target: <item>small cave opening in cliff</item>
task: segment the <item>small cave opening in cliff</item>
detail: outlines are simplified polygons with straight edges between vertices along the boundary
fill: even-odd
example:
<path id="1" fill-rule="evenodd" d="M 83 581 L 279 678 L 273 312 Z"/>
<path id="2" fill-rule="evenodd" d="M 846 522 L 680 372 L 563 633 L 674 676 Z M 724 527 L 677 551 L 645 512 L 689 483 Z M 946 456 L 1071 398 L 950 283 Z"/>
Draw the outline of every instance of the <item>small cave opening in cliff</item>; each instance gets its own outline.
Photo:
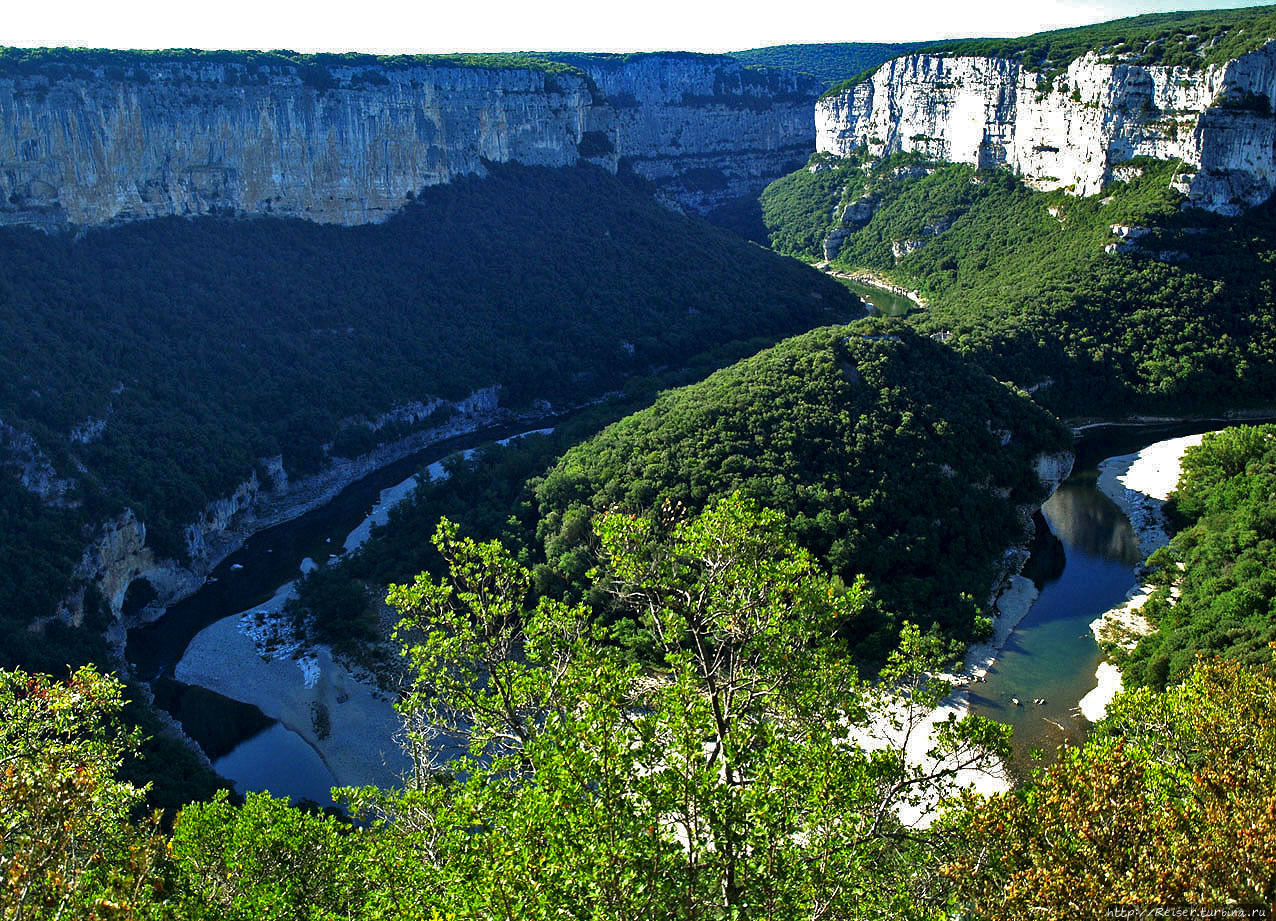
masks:
<path id="1" fill-rule="evenodd" d="M 125 593 L 121 609 L 122 616 L 127 620 L 139 614 L 149 604 L 157 600 L 158 594 L 153 585 L 145 578 L 137 578 L 130 583 Z"/>

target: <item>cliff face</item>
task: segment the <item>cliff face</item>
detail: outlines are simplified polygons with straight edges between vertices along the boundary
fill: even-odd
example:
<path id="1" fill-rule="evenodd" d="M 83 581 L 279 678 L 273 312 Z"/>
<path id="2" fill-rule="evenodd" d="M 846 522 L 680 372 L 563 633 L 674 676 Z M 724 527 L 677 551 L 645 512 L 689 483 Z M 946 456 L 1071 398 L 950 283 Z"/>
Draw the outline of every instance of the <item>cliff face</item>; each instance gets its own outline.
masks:
<path id="1" fill-rule="evenodd" d="M 1276 96 L 1276 41 L 1228 63 L 1190 71 L 1185 68 L 1105 63 L 1092 53 L 1076 60 L 1052 82 L 1014 61 L 988 57 L 905 56 L 886 63 L 867 81 L 816 103 L 817 149 L 842 156 L 862 147 L 877 156 L 913 150 L 935 158 L 986 166 L 1008 166 L 1042 189 L 1065 188 L 1081 196 L 1098 192 L 1118 164 L 1137 156 L 1183 160 L 1184 168 L 1173 183 L 1198 207 L 1229 215 L 1266 200 L 1276 188 L 1276 124 L 1270 103 Z"/>
<path id="2" fill-rule="evenodd" d="M 0 75 L 0 224 L 89 225 L 124 219 L 221 211 L 301 217 L 321 222 L 351 224 L 381 220 L 398 209 L 412 191 L 466 174 L 483 172 L 483 160 L 551 166 L 571 165 L 582 159 L 581 140 L 595 140 L 587 157 L 615 171 L 615 157 L 601 141 L 613 135 L 610 111 L 596 104 L 587 80 L 578 75 L 545 73 L 537 70 L 441 66 L 327 69 L 321 86 L 308 84 L 296 68 L 254 67 L 248 64 L 162 61 L 137 65 L 127 77 L 104 72 L 54 80 L 38 75 Z"/>
<path id="3" fill-rule="evenodd" d="M 660 53 L 611 57 L 598 55 L 571 61 L 588 72 L 615 111 L 617 153 L 623 163 L 658 186 L 666 199 L 703 214 L 735 198 L 757 195 L 768 183 L 804 164 L 816 140 L 812 105 L 821 88 L 815 79 L 783 71 L 751 71 L 729 57 L 681 53 Z"/>
<path id="4" fill-rule="evenodd" d="M 438 65 L 311 66 L 174 59 L 142 60 L 125 69 L 106 65 L 48 73 L 0 72 L 0 224 L 92 226 L 119 220 L 204 213 L 271 214 L 331 223 L 356 224 L 384 220 L 415 191 L 466 174 L 483 174 L 485 161 L 568 167 L 584 159 L 615 172 L 622 159 L 640 175 L 655 182 L 668 203 L 703 213 L 735 197 L 757 194 L 767 183 L 804 163 L 816 137 L 811 106 L 820 89 L 813 79 L 776 71 L 750 71 L 733 59 L 710 55 L 654 54 L 629 56 L 583 55 L 573 62 L 590 74 L 550 73 L 533 68 Z"/>

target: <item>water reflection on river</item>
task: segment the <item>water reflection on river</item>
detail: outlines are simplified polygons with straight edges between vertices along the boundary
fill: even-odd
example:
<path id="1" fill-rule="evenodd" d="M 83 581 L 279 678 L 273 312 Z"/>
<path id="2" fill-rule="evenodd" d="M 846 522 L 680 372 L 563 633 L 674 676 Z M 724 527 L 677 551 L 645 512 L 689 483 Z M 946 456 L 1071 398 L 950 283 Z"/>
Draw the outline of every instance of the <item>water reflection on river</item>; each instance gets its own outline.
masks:
<path id="1" fill-rule="evenodd" d="M 892 317 L 903 317 L 917 308 L 917 304 L 907 297 L 885 289 L 844 278 L 838 278 L 842 283 L 868 305 L 876 315 Z"/>
<path id="2" fill-rule="evenodd" d="M 1043 509 L 1053 534 L 1068 548 L 1085 555 L 1133 566 L 1141 562 L 1137 538 L 1124 512 L 1097 489 L 1097 472 L 1088 469 L 1071 478 L 1063 484 Z"/>
<path id="3" fill-rule="evenodd" d="M 1124 512 L 1098 489 L 1098 465 L 1102 459 L 1132 453 L 1161 440 L 1220 428 L 1221 422 L 1198 421 L 1154 426 L 1119 426 L 1088 431 L 1078 444 L 1076 470 L 1042 508 L 1043 520 L 1058 542 L 1038 541 L 1047 551 L 1037 552 L 1025 573 L 1035 579 L 1041 595 L 1015 631 L 984 682 L 972 685 L 971 712 L 1011 724 L 1015 731 L 1015 770 L 1023 774 L 1032 763 L 1031 750 L 1038 749 L 1049 759 L 1063 742 L 1080 743 L 1089 726 L 1074 710 L 1080 699 L 1096 686 L 1095 671 L 1102 654 L 1088 627 L 1102 613 L 1123 602 L 1136 581 L 1136 568 L 1141 561 L 1137 538 Z"/>
<path id="4" fill-rule="evenodd" d="M 240 743 L 230 752 L 213 763 L 213 767 L 224 777 L 231 778 L 238 793 L 268 791 L 278 796 L 289 796 L 294 802 L 308 798 L 321 805 L 331 804 L 330 789 L 336 785 L 332 774 L 317 753 L 301 736 L 279 723 L 272 723 L 268 728 L 249 739 Z"/>
<path id="5" fill-rule="evenodd" d="M 972 712 L 1013 725 L 1018 769 L 1026 768 L 1033 747 L 1052 753 L 1064 741 L 1076 743 L 1084 737 L 1085 723 L 1072 712 L 1080 698 L 1093 687 L 1100 652 L 1088 624 L 1104 611 L 1122 602 L 1134 581 L 1134 567 L 1140 562 L 1137 539 L 1124 513 L 1097 489 L 1097 471 L 1088 467 L 1071 476 L 1041 509 L 1046 523 L 1062 545 L 1065 564 L 1062 571 L 1039 586 L 1041 595 L 1012 635 L 984 683 L 973 685 Z"/>

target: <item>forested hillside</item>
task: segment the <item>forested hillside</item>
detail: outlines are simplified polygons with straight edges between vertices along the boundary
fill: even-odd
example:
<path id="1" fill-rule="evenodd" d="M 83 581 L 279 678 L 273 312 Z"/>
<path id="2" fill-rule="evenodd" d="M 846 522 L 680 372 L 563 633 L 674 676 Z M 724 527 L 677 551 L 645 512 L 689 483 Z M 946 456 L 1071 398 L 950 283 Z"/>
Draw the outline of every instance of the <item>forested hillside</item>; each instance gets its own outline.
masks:
<path id="1" fill-rule="evenodd" d="M 1206 436 L 1200 446 L 1189 448 L 1183 458 L 1183 472 L 1167 510 L 1181 528 L 1169 545 L 1150 557 L 1152 595 L 1141 611 L 1157 629 L 1142 639 L 1122 665 L 1128 681 L 1159 689 L 1179 681 L 1190 671 L 1198 655 L 1227 657 L 1260 664 L 1268 660 L 1276 633 L 1276 425 L 1234 427 Z"/>
<path id="2" fill-rule="evenodd" d="M 1036 400 L 1059 413 L 1119 413 L 1134 410 L 1207 410 L 1268 400 L 1276 384 L 1276 294 L 1271 273 L 1259 269 L 1276 261 L 1276 207 L 1264 204 L 1233 220 L 1179 207 L 1181 196 L 1167 186 L 1176 164 L 1142 160 L 1120 170 L 1102 196 L 1079 198 L 1061 192 L 1036 192 L 1007 171 L 979 171 L 969 166 L 926 162 L 909 154 L 874 163 L 856 158 L 837 160 L 817 154 L 809 168 L 773 183 L 762 198 L 774 248 L 814 262 L 825 257 L 824 241 L 836 230 L 841 239 L 831 266 L 845 272 L 868 271 L 920 292 L 928 307 L 909 319 L 919 330 L 939 336 L 993 374 L 1034 390 Z"/>
<path id="3" fill-rule="evenodd" d="M 146 524 L 148 542 L 160 555 L 183 557 L 182 526 L 210 501 L 226 495 L 265 459 L 279 454 L 290 477 L 321 469 L 326 452 L 355 454 L 406 432 L 402 424 L 371 429 L 376 417 L 410 401 L 460 397 L 499 384 L 501 405 L 529 407 L 537 399 L 560 405 L 600 395 L 653 366 L 675 364 L 728 339 L 791 334 L 851 310 L 856 301 L 827 279 L 697 221 L 674 214 L 597 168 L 539 169 L 508 166 L 425 191 L 397 217 L 381 225 L 347 228 L 273 219 L 167 219 L 65 236 L 9 228 L 0 234 L 0 317 L 7 343 L 0 357 L 0 407 L 7 464 L 48 473 L 44 501 L 18 483 L 10 466 L 0 481 L 0 551 L 6 559 L 0 604 L 6 632 L 53 611 L 95 523 L 127 506 Z M 4 641 L 5 661 L 21 661 L 20 643 Z"/>
<path id="4" fill-rule="evenodd" d="M 854 621 L 841 626 L 855 656 L 878 665 L 893 646 L 902 620 L 935 627 L 947 638 L 965 641 L 987 629 L 987 601 L 1007 547 L 1023 539 L 1024 521 L 1016 507 L 1041 501 L 1045 494 L 1034 464 L 1037 455 L 1068 450 L 1072 440 L 1065 429 L 1026 398 L 966 365 L 950 351 L 899 324 L 870 321 L 795 337 L 693 384 L 663 393 L 650 408 L 637 411 L 554 459 L 571 442 L 539 439 L 456 464 L 452 481 L 426 486 L 353 558 L 307 580 L 301 593 L 306 615 L 320 615 L 329 636 L 341 636 L 344 629 L 332 602 L 342 581 L 357 579 L 376 585 L 439 567 L 420 537 L 443 514 L 455 517 L 472 535 L 507 538 L 536 573 L 537 592 L 588 598 L 606 621 L 618 615 L 604 598 L 589 595 L 588 571 L 597 563 L 590 522 L 603 511 L 619 509 L 642 515 L 671 509 L 696 510 L 735 491 L 786 514 L 801 545 L 847 582 L 866 575 L 872 595 Z M 641 649 L 651 642 L 622 617 L 613 624 L 618 638 Z"/>
<path id="5" fill-rule="evenodd" d="M 974 633 L 1004 550 L 1023 535 L 1015 504 L 1039 502 L 1046 493 L 1033 465 L 1036 455 L 1068 449 L 1069 434 L 1029 400 L 972 369 L 946 349 L 894 323 L 864 322 L 847 329 L 823 330 L 792 339 L 691 386 L 664 394 L 651 408 L 627 417 L 571 451 L 537 484 L 538 534 L 550 566 L 579 585 L 592 561 L 584 537 L 590 517 L 613 507 L 639 513 L 670 503 L 693 510 L 735 490 L 789 516 L 800 542 L 845 580 L 865 575 L 875 597 L 868 610 L 846 629 L 855 650 L 867 660 L 880 660 L 893 644 L 901 620 L 938 625 L 944 634 L 967 641 Z"/>
<path id="6" fill-rule="evenodd" d="M 732 52 L 731 56 L 749 65 L 782 68 L 812 75 L 818 79 L 824 89 L 900 55 L 916 52 L 924 48 L 932 47 L 935 43 L 917 42 L 875 43 L 863 42 L 830 42 L 815 44 L 795 44 L 777 45 Z"/>

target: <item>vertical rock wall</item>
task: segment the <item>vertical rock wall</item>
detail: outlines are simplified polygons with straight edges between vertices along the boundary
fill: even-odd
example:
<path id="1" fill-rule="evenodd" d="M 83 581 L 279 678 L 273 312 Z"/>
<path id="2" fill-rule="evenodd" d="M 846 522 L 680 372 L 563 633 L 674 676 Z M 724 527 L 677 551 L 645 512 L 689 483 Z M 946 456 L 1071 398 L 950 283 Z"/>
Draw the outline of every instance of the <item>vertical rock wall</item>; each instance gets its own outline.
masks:
<path id="1" fill-rule="evenodd" d="M 1276 96 L 1276 41 L 1230 62 L 1196 69 L 1103 62 L 1095 53 L 1076 59 L 1065 72 L 1050 80 L 1003 58 L 912 55 L 891 60 L 865 82 L 816 103 L 817 149 L 843 156 L 860 147 L 878 156 L 914 150 L 937 159 L 1011 168 L 1041 188 L 1066 188 L 1079 195 L 1094 194 L 1110 177 L 1114 166 L 1137 156 L 1183 160 L 1184 168 L 1174 182 L 1195 206 L 1230 215 L 1267 199 L 1276 187 L 1276 122 L 1270 104 Z"/>
<path id="2" fill-rule="evenodd" d="M 0 75 L 0 224 L 91 225 L 124 219 L 217 212 L 282 215 L 330 223 L 353 224 L 382 220 L 400 208 L 410 192 L 482 170 L 484 160 L 564 167 L 582 159 L 578 146 L 588 132 L 612 133 L 610 111 L 597 105 L 587 79 L 579 75 L 462 66 L 359 68 L 331 68 L 320 85 L 307 84 L 305 73 L 233 63 L 199 64 L 174 61 L 140 64 L 127 75 L 96 74 L 54 79 L 38 75 Z M 616 158 L 605 154 L 595 159 L 614 171 Z"/>

